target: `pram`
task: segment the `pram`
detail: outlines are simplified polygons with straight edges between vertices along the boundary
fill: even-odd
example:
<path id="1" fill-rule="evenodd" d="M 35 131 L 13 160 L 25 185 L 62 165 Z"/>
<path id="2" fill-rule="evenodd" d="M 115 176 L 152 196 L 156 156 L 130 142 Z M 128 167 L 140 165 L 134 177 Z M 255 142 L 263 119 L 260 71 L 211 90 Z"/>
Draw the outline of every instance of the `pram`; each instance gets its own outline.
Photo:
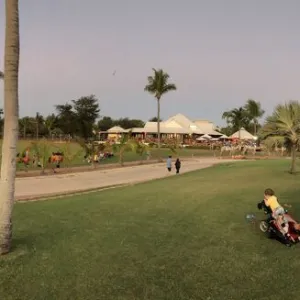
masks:
<path id="1" fill-rule="evenodd" d="M 278 240 L 288 247 L 290 247 L 295 244 L 299 243 L 300 239 L 300 231 L 295 228 L 298 223 L 288 212 L 286 209 L 284 216 L 286 224 L 282 226 L 288 226 L 288 234 L 283 234 L 281 228 L 280 229 L 281 224 L 279 224 L 272 216 L 272 212 L 270 208 L 266 206 L 264 201 L 262 201 L 257 204 L 258 209 L 264 211 L 265 215 L 267 215 L 267 219 L 261 221 L 259 225 L 261 231 L 265 233 L 268 238 L 274 238 Z"/>

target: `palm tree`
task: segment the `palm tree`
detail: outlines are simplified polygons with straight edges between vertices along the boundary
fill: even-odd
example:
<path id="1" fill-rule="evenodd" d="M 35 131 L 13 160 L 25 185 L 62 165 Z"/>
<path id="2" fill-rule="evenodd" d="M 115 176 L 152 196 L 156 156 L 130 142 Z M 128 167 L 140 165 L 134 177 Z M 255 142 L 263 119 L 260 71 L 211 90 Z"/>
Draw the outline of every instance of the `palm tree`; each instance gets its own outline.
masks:
<path id="1" fill-rule="evenodd" d="M 253 121 L 254 127 L 254 133 L 255 137 L 257 135 L 257 131 L 258 119 L 259 119 L 263 116 L 265 112 L 261 107 L 261 106 L 260 102 L 258 102 L 252 99 L 249 99 L 244 107 L 247 112 L 249 116 L 250 121 Z"/>
<path id="2" fill-rule="evenodd" d="M 44 122 L 46 129 L 48 133 L 49 137 L 51 137 L 53 130 L 54 130 L 57 119 L 57 118 L 54 114 L 50 114 L 52 115 L 47 116 Z"/>
<path id="3" fill-rule="evenodd" d="M 248 127 L 250 122 L 248 113 L 247 112 L 243 107 L 239 107 L 241 108 L 236 108 L 229 111 L 224 112 L 222 116 L 222 119 L 225 119 L 228 125 L 230 125 L 233 131 L 239 131 L 239 138 L 241 138 L 240 133 L 240 131 L 242 127 L 246 128 Z"/>
<path id="4" fill-rule="evenodd" d="M 296 169 L 296 155 L 297 149 L 299 145 L 300 139 L 300 102 L 296 101 L 290 101 L 282 105 L 278 105 L 271 116 L 267 118 L 266 122 L 260 132 L 261 137 L 264 139 L 271 137 L 278 139 L 283 138 L 285 139 L 286 144 L 291 152 L 292 161 L 290 171 L 291 173 L 295 173 Z"/>
<path id="5" fill-rule="evenodd" d="M 44 119 L 42 115 L 37 112 L 35 118 L 32 120 L 36 127 L 36 137 L 37 141 L 39 139 L 40 129 L 40 125 L 43 125 L 44 123 Z"/>
<path id="6" fill-rule="evenodd" d="M 19 54 L 20 43 L 19 42 L 19 0 L 6 0 L 5 4 L 6 10 L 5 48 L 4 69 L 4 109 L 5 113 L 4 124 L 4 135 L 2 147 L 1 175 L 0 186 L 0 254 L 5 254 L 9 252 L 11 247 L 12 233 L 12 213 L 14 201 L 15 185 L 16 163 L 18 132 L 18 118 L 19 114 L 18 95 Z"/>
<path id="7" fill-rule="evenodd" d="M 173 91 L 177 89 L 176 85 L 171 83 L 168 83 L 170 76 L 161 69 L 157 70 L 153 68 L 154 74 L 154 76 L 149 76 L 148 79 L 148 84 L 145 86 L 144 90 L 148 92 L 153 95 L 156 99 L 157 101 L 157 126 L 158 144 L 158 148 L 160 148 L 160 101 L 162 96 L 167 93 L 171 91 Z"/>

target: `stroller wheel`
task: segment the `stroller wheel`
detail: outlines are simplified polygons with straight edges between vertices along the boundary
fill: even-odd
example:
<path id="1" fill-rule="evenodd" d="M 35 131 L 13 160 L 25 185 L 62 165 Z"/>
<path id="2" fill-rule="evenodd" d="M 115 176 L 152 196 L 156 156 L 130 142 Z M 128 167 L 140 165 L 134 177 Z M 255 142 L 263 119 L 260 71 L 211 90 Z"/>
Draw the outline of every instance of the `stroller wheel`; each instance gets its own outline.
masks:
<path id="1" fill-rule="evenodd" d="M 259 226 L 261 231 L 265 233 L 268 231 L 269 227 L 268 223 L 265 221 L 261 221 Z"/>

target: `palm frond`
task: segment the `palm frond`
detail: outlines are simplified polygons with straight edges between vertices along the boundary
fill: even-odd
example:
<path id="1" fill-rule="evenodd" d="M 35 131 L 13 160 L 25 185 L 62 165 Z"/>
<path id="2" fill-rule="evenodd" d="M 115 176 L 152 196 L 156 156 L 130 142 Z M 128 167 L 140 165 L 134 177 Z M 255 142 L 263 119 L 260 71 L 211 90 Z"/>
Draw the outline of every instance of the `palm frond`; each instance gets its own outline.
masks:
<path id="1" fill-rule="evenodd" d="M 290 141 L 291 143 L 296 144 L 299 142 L 300 138 L 300 103 L 297 101 L 291 101 L 284 104 L 277 105 L 272 115 L 267 118 L 264 126 L 260 129 L 260 134 L 264 140 L 265 139 L 270 136 L 280 136 Z"/>
<path id="2" fill-rule="evenodd" d="M 157 99 L 161 98 L 163 94 L 165 94 L 170 91 L 176 90 L 176 85 L 168 82 L 169 78 L 170 78 L 169 74 L 165 73 L 161 68 L 157 70 L 153 68 L 154 75 L 152 76 L 148 76 L 147 78 L 148 84 L 145 86 L 144 91 L 148 92 L 154 95 Z"/>

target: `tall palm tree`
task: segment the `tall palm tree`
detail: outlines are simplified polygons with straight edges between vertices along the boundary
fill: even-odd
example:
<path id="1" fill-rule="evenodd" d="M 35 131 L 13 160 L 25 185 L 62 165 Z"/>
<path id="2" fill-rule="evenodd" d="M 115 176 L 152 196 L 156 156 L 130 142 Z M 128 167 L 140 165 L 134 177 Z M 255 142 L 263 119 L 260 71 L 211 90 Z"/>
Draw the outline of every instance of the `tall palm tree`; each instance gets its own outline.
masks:
<path id="1" fill-rule="evenodd" d="M 257 131 L 258 119 L 259 119 L 263 116 L 265 112 L 261 107 L 261 103 L 256 101 L 252 99 L 248 99 L 248 100 L 245 106 L 245 109 L 248 113 L 250 119 L 253 123 L 254 127 L 254 133 L 255 137 L 257 135 Z"/>
<path id="2" fill-rule="evenodd" d="M 276 106 L 272 115 L 268 117 L 265 124 L 260 132 L 261 138 L 266 139 L 272 137 L 277 139 L 284 138 L 287 146 L 288 146 L 291 153 L 292 160 L 291 165 L 290 172 L 295 174 L 296 168 L 296 154 L 300 141 L 300 102 L 296 101 L 290 101 L 284 104 Z"/>
<path id="3" fill-rule="evenodd" d="M 55 127 L 56 121 L 57 123 L 57 118 L 54 114 L 50 114 L 52 115 L 47 116 L 44 122 L 47 132 L 49 136 L 50 138 Z"/>
<path id="4" fill-rule="evenodd" d="M 1 135 L 3 135 L 2 128 L 3 130 L 2 126 L 3 124 L 2 115 L 4 114 L 3 109 L 0 109 L 0 123 L 1 131 Z M 0 72 L 0 80 L 3 80 L 4 78 L 4 74 L 1 70 Z"/>
<path id="5" fill-rule="evenodd" d="M 157 102 L 157 126 L 158 144 L 158 148 L 160 148 L 160 101 L 162 96 L 167 93 L 171 91 L 173 91 L 177 89 L 176 85 L 168 82 L 170 76 L 161 69 L 157 70 L 153 68 L 154 74 L 154 76 L 148 76 L 148 83 L 145 87 L 144 90 L 148 92 L 153 95 L 156 98 Z"/>
<path id="6" fill-rule="evenodd" d="M 240 131 L 242 127 L 246 128 L 248 127 L 250 122 L 248 113 L 247 112 L 243 107 L 238 107 L 240 108 L 236 108 L 229 111 L 224 112 L 222 116 L 222 119 L 225 119 L 228 125 L 230 125 L 233 131 L 239 131 L 239 138 L 241 138 L 240 134 L 241 132 Z"/>
<path id="7" fill-rule="evenodd" d="M 44 125 L 44 120 L 43 116 L 39 113 L 37 112 L 35 117 L 33 121 L 34 125 L 35 123 L 36 131 L 36 138 L 38 141 L 40 133 L 40 129 L 41 125 Z"/>
<path id="8" fill-rule="evenodd" d="M 19 41 L 19 0 L 6 0 L 5 4 L 6 12 L 5 46 L 4 71 L 4 110 L 5 114 L 4 121 L 4 135 L 2 147 L 1 175 L 0 186 L 0 254 L 5 254 L 9 252 L 11 247 L 12 231 L 12 213 L 14 201 L 16 166 L 17 143 L 18 137 L 18 118 L 19 114 L 18 95 L 19 54 L 19 50 L 20 46 Z"/>

